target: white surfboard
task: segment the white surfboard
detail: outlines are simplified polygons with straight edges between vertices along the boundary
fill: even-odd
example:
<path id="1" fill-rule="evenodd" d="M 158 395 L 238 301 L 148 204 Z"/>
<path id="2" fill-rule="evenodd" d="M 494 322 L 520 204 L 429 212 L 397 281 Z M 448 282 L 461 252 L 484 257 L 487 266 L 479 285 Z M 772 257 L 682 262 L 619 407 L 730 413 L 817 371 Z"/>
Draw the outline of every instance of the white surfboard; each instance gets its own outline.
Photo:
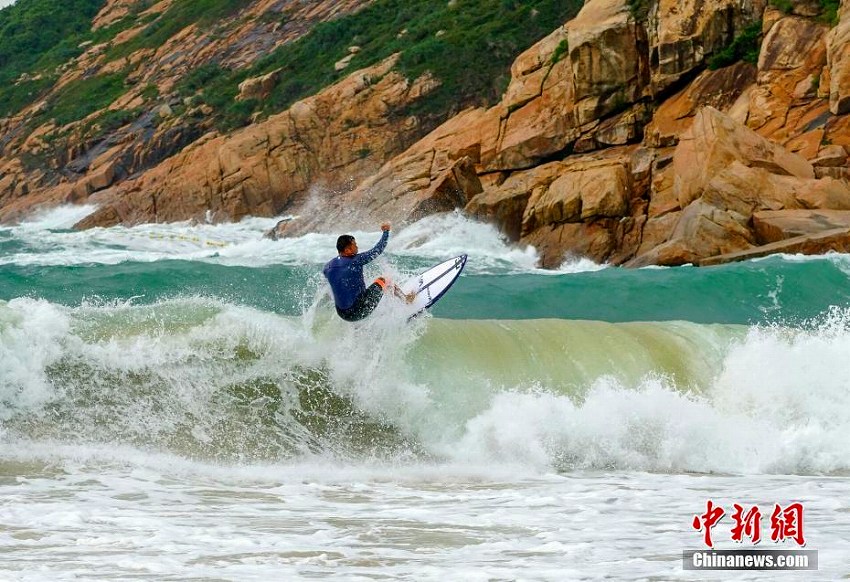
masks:
<path id="1" fill-rule="evenodd" d="M 412 303 L 406 305 L 412 312 L 409 318 L 415 317 L 438 301 L 449 289 L 457 279 L 463 270 L 467 259 L 467 255 L 461 255 L 443 262 L 404 282 L 400 287 L 405 294 L 415 292 L 416 296 Z"/>

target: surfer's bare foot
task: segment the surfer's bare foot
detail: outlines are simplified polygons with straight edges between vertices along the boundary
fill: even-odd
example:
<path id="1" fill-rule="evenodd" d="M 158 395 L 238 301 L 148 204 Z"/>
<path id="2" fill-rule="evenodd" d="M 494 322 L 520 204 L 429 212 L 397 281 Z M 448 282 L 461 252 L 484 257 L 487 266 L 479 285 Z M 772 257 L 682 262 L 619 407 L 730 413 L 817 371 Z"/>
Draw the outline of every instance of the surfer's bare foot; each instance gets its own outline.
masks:
<path id="1" fill-rule="evenodd" d="M 410 292 L 412 293 L 405 294 L 404 297 L 407 304 L 409 304 L 413 302 L 416 296 L 416 292 Z"/>

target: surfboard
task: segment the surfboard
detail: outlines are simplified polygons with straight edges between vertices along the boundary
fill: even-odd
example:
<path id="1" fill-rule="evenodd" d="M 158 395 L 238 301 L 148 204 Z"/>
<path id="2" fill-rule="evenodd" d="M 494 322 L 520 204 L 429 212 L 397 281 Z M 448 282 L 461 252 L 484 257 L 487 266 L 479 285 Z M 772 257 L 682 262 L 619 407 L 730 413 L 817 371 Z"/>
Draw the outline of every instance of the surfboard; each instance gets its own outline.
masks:
<path id="1" fill-rule="evenodd" d="M 399 286 L 405 294 L 415 292 L 416 296 L 412 303 L 406 305 L 412 312 L 408 319 L 414 318 L 436 303 L 449 289 L 461 274 L 467 261 L 467 255 L 460 256 L 452 258 L 430 268 L 406 281 Z"/>

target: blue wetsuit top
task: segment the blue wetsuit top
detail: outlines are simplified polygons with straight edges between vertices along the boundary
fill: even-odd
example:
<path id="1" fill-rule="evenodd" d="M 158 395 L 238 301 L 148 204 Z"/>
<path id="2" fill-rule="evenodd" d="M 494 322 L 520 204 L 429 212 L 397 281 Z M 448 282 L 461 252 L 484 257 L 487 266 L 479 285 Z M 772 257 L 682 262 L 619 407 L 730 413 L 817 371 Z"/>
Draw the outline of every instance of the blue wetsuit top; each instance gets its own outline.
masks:
<path id="1" fill-rule="evenodd" d="M 373 248 L 366 252 L 357 254 L 351 257 L 338 256 L 327 263 L 323 269 L 323 273 L 330 284 L 337 308 L 345 310 L 351 307 L 359 295 L 366 290 L 363 274 L 363 266 L 367 264 L 382 253 L 388 242 L 389 232 L 384 230 L 381 238 Z"/>

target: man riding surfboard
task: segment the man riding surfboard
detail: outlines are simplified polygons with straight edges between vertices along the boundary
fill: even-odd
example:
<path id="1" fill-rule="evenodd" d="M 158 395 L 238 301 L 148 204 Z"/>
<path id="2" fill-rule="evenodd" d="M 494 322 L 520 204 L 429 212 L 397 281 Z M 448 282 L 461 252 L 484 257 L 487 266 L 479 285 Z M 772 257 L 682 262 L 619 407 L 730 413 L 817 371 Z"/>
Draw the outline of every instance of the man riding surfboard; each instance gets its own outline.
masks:
<path id="1" fill-rule="evenodd" d="M 367 289 L 363 274 L 363 267 L 382 253 L 387 244 L 391 227 L 388 222 L 381 225 L 382 237 L 373 248 L 363 253 L 359 253 L 355 238 L 348 234 L 342 235 L 337 239 L 336 247 L 339 254 L 325 265 L 323 272 L 331 287 L 337 312 L 340 317 L 347 321 L 359 321 L 370 315 L 379 303 L 388 284 L 386 277 L 378 277 Z M 416 297 L 413 293 L 406 295 L 396 286 L 392 285 L 393 292 L 410 303 Z"/>

